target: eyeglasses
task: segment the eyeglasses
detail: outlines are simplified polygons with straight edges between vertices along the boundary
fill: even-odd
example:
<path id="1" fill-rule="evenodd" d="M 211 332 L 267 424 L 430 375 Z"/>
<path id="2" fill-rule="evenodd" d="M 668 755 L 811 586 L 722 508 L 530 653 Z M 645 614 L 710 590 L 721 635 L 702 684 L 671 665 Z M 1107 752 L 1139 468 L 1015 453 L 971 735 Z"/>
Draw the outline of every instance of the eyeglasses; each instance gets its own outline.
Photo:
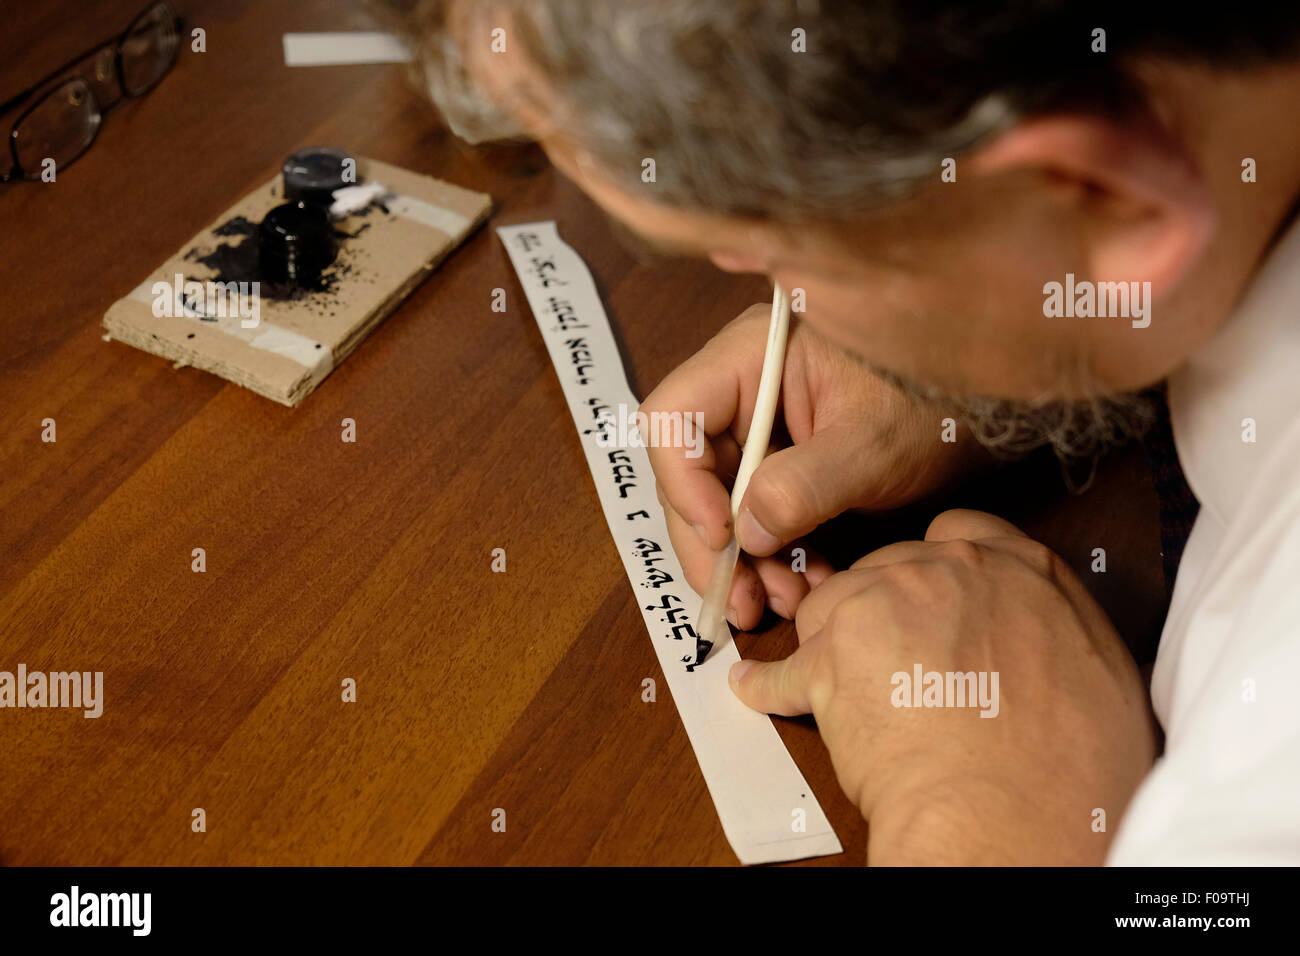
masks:
<path id="1" fill-rule="evenodd" d="M 0 183 L 20 179 L 37 180 L 52 160 L 57 171 L 61 171 L 88 150 L 96 137 L 105 114 L 125 99 L 141 96 L 158 84 L 175 63 L 180 47 L 181 21 L 171 6 L 166 2 L 154 3 L 138 15 L 123 33 L 83 53 L 0 107 L 1 116 L 31 101 L 11 127 L 8 138 L 13 167 L 0 177 Z"/>

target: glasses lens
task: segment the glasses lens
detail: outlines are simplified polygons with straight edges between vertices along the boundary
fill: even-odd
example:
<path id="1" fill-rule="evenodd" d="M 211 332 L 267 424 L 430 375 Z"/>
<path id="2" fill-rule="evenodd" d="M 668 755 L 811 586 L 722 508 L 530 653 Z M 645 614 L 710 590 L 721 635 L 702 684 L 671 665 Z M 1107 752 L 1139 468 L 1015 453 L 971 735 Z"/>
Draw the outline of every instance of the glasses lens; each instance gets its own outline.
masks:
<path id="1" fill-rule="evenodd" d="M 90 62 L 86 64 L 78 74 L 90 84 L 101 113 L 114 105 L 122 96 L 121 90 L 116 73 L 116 49 L 111 44 L 98 51 Z"/>
<path id="2" fill-rule="evenodd" d="M 122 42 L 121 53 L 123 87 L 129 95 L 138 95 L 153 86 L 167 71 L 175 60 L 179 42 L 176 18 L 170 7 L 163 2 L 152 7 L 134 21 Z"/>
<path id="3" fill-rule="evenodd" d="M 51 90 L 14 128 L 13 139 L 19 164 L 28 178 L 39 178 L 48 164 L 45 160 L 53 160 L 57 172 L 81 155 L 93 140 L 101 119 L 101 114 L 89 86 L 83 79 L 75 78 Z"/>

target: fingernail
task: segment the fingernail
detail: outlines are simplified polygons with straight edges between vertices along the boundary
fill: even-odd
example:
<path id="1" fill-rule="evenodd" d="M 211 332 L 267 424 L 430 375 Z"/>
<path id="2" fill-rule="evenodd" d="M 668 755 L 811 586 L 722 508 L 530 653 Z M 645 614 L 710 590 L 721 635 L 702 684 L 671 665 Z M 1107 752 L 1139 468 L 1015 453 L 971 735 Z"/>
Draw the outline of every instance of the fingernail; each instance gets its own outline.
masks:
<path id="1" fill-rule="evenodd" d="M 733 684 L 738 684 L 753 665 L 753 661 L 741 660 L 734 664 L 729 671 L 729 681 Z"/>
<path id="2" fill-rule="evenodd" d="M 738 622 L 738 616 L 735 608 L 730 606 L 726 608 L 725 616 L 729 623 L 735 628 L 740 629 Z"/>
<path id="3" fill-rule="evenodd" d="M 708 530 L 701 524 L 693 524 L 692 527 L 703 543 L 712 550 L 709 537 Z"/>
<path id="4" fill-rule="evenodd" d="M 774 596 L 769 599 L 769 605 L 775 614 L 786 619 L 790 619 L 790 615 L 785 601 L 778 597 Z"/>
<path id="5" fill-rule="evenodd" d="M 737 525 L 737 536 L 744 550 L 754 554 L 764 554 L 774 551 L 780 546 L 781 542 L 758 522 L 750 509 L 746 509 L 739 517 Z"/>

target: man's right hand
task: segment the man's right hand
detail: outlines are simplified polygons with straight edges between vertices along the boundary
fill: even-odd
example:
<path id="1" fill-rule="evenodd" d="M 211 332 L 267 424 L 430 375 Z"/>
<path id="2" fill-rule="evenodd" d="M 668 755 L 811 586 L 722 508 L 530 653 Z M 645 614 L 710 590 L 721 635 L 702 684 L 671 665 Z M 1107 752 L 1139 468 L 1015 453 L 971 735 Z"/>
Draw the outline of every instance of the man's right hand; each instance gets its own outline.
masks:
<path id="1" fill-rule="evenodd" d="M 889 510 L 936 491 L 981 455 L 967 432 L 955 444 L 940 441 L 947 410 L 906 395 L 801 322 L 790 330 L 779 411 L 792 445 L 770 452 L 754 473 L 739 511 L 737 534 L 742 548 L 750 557 L 739 562 L 728 602 L 728 617 L 737 628 L 749 629 L 757 625 L 765 604 L 781 617 L 792 618 L 804 595 L 834 571 L 826 560 L 809 551 L 805 573 L 794 572 L 788 554 L 777 554 L 827 520 L 849 509 Z M 641 405 L 642 413 L 696 413 L 709 439 L 700 457 L 689 458 L 684 447 L 652 447 L 648 449 L 673 546 L 693 589 L 704 592 L 717 553 L 729 540 L 730 492 L 753 411 L 764 356 L 770 305 L 756 305 L 747 310 L 662 382 Z"/>

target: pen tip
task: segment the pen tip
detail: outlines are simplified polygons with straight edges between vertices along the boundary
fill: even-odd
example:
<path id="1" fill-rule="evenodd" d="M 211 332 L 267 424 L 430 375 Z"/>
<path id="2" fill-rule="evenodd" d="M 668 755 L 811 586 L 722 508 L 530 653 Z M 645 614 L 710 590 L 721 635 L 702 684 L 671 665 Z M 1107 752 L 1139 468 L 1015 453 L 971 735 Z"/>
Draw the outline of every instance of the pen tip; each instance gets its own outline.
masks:
<path id="1" fill-rule="evenodd" d="M 715 643 L 702 637 L 697 637 L 696 646 L 696 660 L 693 666 L 697 666 L 703 663 Z"/>

